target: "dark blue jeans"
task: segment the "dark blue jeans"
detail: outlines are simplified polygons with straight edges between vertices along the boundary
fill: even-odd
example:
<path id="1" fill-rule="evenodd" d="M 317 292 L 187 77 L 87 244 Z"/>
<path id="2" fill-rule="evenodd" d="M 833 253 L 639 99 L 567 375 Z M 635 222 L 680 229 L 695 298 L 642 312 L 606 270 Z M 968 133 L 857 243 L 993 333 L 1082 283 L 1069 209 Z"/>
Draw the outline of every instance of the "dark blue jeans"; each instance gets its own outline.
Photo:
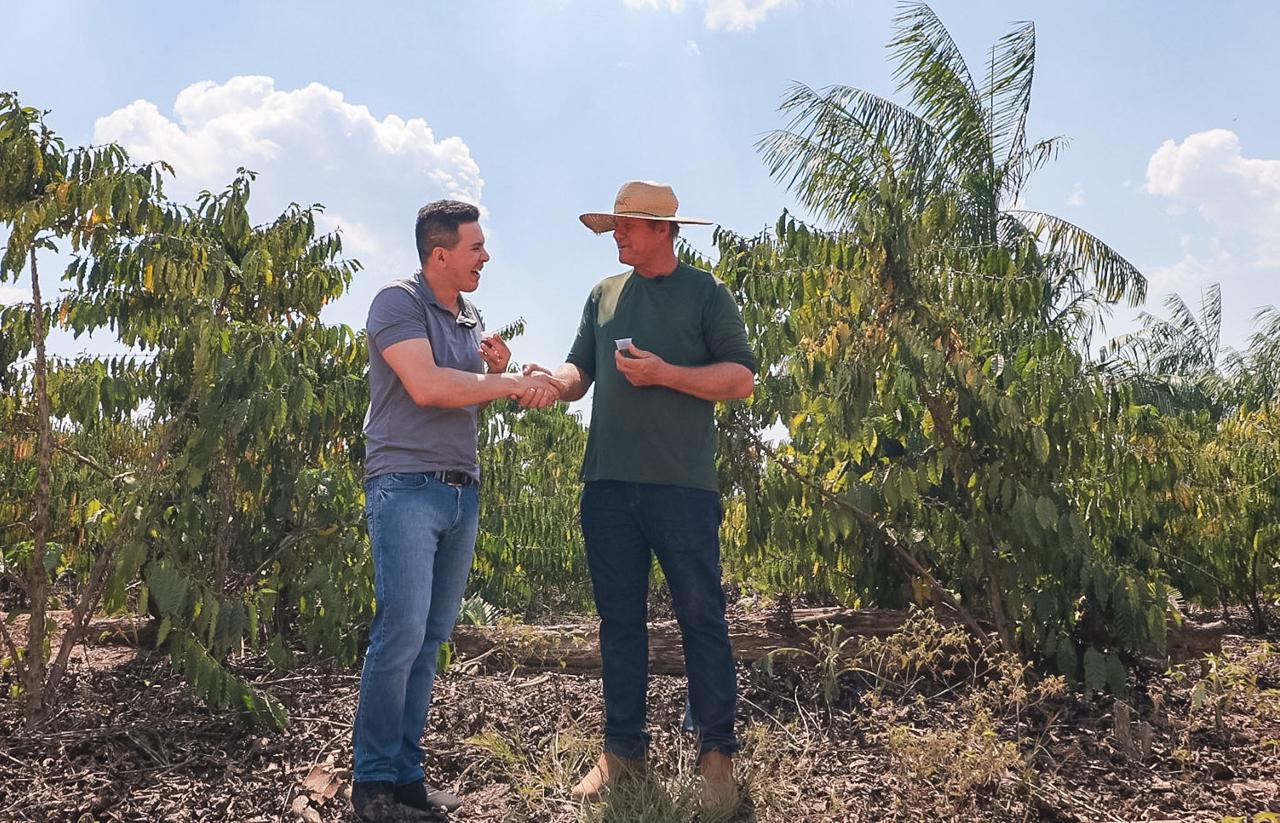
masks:
<path id="1" fill-rule="evenodd" d="M 605 750 L 629 758 L 643 757 L 650 737 L 645 733 L 648 663 L 647 598 L 651 557 L 656 555 L 666 577 L 682 635 L 690 704 L 700 735 L 699 754 L 715 749 L 731 755 L 739 746 L 734 731 L 736 692 L 735 669 L 725 616 L 725 598 L 721 583 L 719 528 L 723 514 L 719 495 L 712 491 L 684 487 L 613 481 L 587 482 L 581 497 L 581 519 L 595 602 L 599 614 L 605 709 Z"/>

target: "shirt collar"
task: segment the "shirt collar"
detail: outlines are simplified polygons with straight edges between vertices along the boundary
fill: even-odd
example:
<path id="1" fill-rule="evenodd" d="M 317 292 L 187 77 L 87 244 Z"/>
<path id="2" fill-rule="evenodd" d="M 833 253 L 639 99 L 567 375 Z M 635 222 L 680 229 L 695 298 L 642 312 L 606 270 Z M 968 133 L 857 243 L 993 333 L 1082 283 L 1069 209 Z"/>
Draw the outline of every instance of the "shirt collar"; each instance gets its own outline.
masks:
<path id="1" fill-rule="evenodd" d="M 450 308 L 444 306 L 439 300 L 428 282 L 421 272 L 418 272 L 414 278 L 416 287 L 429 304 L 453 317 L 456 324 L 464 328 L 473 328 L 479 324 L 479 318 L 478 313 L 473 305 L 459 294 L 458 298 L 460 309 L 456 317 Z"/>

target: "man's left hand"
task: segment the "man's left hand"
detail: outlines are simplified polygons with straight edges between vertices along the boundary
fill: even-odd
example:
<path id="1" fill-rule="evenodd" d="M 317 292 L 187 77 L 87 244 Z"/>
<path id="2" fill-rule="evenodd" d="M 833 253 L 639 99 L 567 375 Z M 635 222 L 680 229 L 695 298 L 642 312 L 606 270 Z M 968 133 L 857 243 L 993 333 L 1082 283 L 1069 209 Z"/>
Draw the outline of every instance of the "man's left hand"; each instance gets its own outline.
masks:
<path id="1" fill-rule="evenodd" d="M 489 373 L 505 373 L 510 362 L 511 352 L 507 344 L 498 334 L 494 333 L 484 338 L 481 342 L 479 352 L 486 363 Z"/>
<path id="2" fill-rule="evenodd" d="M 627 350 L 628 357 L 621 352 L 615 351 L 615 362 L 618 369 L 633 386 L 665 385 L 663 377 L 668 365 L 662 358 L 650 352 L 640 349 L 633 344 Z"/>

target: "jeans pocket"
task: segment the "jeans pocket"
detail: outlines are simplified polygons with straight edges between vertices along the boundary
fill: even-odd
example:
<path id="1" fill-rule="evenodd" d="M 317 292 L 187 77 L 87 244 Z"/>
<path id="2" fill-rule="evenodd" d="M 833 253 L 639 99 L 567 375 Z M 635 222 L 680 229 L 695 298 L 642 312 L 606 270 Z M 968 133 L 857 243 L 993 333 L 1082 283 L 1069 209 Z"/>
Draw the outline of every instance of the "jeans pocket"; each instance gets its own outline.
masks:
<path id="1" fill-rule="evenodd" d="M 398 472 L 387 475 L 383 487 L 387 491 L 391 492 L 398 491 L 410 491 L 425 488 L 431 479 L 428 474 L 421 472 Z"/>

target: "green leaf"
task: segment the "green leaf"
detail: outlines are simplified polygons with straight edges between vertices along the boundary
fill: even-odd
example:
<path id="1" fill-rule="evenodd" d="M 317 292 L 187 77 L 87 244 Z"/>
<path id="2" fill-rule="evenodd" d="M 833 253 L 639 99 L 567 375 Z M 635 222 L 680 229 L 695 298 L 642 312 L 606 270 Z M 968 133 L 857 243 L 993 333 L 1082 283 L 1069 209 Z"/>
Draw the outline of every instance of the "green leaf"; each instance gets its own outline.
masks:
<path id="1" fill-rule="evenodd" d="M 156 648 L 161 647 L 168 636 L 172 627 L 172 619 L 167 615 L 161 619 L 157 632 L 156 641 Z"/>
<path id="2" fill-rule="evenodd" d="M 1058 516 L 1056 508 L 1052 500 L 1047 496 L 1040 496 L 1037 500 L 1035 506 L 1035 512 L 1036 518 L 1042 528 L 1046 531 L 1051 531 L 1056 528 Z"/>
<path id="3" fill-rule="evenodd" d="M 1033 454 L 1038 463 L 1043 464 L 1047 463 L 1050 454 L 1050 441 L 1045 431 L 1039 426 L 1031 427 L 1031 435 Z"/>
<path id="4" fill-rule="evenodd" d="M 1208 699 L 1208 688 L 1205 680 L 1199 680 L 1194 685 L 1190 693 L 1191 710 L 1194 712 L 1198 711 L 1204 706 Z"/>
<path id="5" fill-rule="evenodd" d="M 1057 670 L 1069 680 L 1074 683 L 1078 677 L 1079 657 L 1074 642 L 1068 637 L 1060 636 L 1057 644 L 1056 659 Z"/>
<path id="6" fill-rule="evenodd" d="M 1128 673 L 1126 668 L 1116 653 L 1112 652 L 1106 655 L 1105 663 L 1106 669 L 1106 682 L 1109 693 L 1120 698 L 1128 694 L 1127 680 Z"/>
<path id="7" fill-rule="evenodd" d="M 1084 654 L 1084 680 L 1086 688 L 1094 692 L 1101 692 L 1106 688 L 1108 671 L 1104 654 L 1091 645 Z"/>
<path id="8" fill-rule="evenodd" d="M 46 544 L 46 551 L 43 560 L 44 568 L 47 574 L 53 574 L 57 570 L 66 547 L 60 543 L 50 542 Z"/>

